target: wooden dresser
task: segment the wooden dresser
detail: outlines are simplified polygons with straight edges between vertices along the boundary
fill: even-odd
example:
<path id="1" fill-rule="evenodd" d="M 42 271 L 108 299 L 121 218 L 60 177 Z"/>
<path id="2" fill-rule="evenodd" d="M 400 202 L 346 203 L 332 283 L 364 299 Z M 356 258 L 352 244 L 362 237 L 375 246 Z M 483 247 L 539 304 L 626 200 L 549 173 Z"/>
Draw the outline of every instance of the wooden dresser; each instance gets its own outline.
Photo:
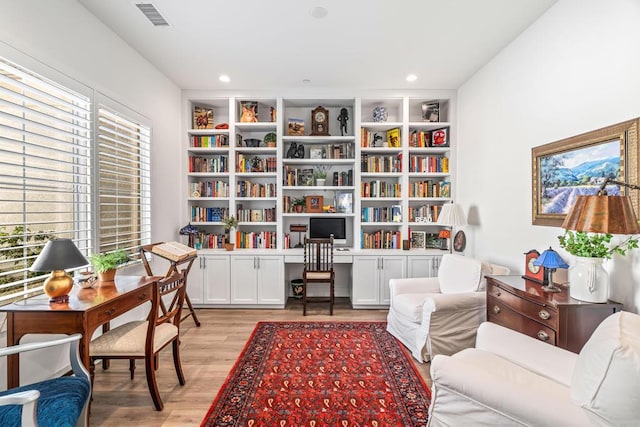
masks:
<path id="1" fill-rule="evenodd" d="M 487 276 L 487 320 L 576 353 L 580 351 L 595 329 L 603 319 L 616 312 L 622 310 L 622 304 L 610 301 L 606 303 L 592 303 L 576 300 L 569 297 L 568 288 L 561 286 L 562 292 L 553 293 L 542 291 L 542 285 L 518 276 Z"/>

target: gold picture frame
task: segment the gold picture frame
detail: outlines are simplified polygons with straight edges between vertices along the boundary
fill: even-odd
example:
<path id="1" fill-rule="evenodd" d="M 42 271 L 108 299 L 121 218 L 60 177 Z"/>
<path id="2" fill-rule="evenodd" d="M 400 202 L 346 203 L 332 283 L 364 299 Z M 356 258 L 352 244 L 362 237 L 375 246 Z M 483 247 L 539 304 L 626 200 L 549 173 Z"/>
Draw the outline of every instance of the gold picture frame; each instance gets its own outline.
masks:
<path id="1" fill-rule="evenodd" d="M 532 225 L 561 226 L 570 208 L 574 195 L 596 194 L 607 174 L 617 174 L 616 180 L 640 186 L 638 175 L 639 166 L 638 137 L 640 117 L 624 122 L 536 147 L 532 148 Z M 625 187 L 613 186 L 621 195 L 630 195 L 635 212 L 639 214 L 639 196 L 637 191 L 627 191 Z M 583 159 L 590 159 L 590 163 L 601 162 L 599 169 L 584 162 L 577 163 Z M 615 170 L 618 160 L 620 169 Z"/>

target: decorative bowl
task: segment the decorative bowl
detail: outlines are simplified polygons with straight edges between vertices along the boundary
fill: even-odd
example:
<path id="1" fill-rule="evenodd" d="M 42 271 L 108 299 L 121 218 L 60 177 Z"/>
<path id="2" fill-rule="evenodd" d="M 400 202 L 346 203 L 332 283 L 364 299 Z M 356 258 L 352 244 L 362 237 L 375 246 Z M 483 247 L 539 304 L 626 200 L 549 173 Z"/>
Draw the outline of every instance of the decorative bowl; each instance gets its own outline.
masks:
<path id="1" fill-rule="evenodd" d="M 256 138 L 248 138 L 244 139 L 244 144 L 245 142 L 246 147 L 259 147 L 261 140 Z"/>

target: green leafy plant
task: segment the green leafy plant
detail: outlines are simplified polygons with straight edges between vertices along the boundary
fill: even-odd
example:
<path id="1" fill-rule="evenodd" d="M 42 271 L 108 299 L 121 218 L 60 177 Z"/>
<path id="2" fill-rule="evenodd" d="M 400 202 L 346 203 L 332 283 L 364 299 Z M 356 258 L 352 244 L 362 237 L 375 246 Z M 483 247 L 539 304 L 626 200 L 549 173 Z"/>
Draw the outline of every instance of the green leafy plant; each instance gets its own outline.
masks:
<path id="1" fill-rule="evenodd" d="M 575 232 L 566 229 L 565 235 L 558 237 L 561 247 L 571 254 L 576 256 L 598 258 L 611 259 L 613 253 L 617 253 L 624 256 L 629 250 L 638 248 L 638 239 L 631 236 L 622 242 L 612 247 L 610 245 L 613 236 L 610 234 Z"/>
<path id="2" fill-rule="evenodd" d="M 16 226 L 10 231 L 5 231 L 5 228 L 0 229 L 0 274 L 0 285 L 22 280 L 26 277 L 30 278 L 47 274 L 42 272 L 32 272 L 28 270 L 42 250 L 45 243 L 55 237 L 52 231 L 39 231 L 33 232 L 28 228 L 26 229 L 22 226 Z M 0 291 L 0 294 L 13 292 L 12 288 L 8 288 L 4 291 Z M 33 287 L 42 285 L 38 283 Z"/>
<path id="3" fill-rule="evenodd" d="M 264 140 L 265 144 L 275 144 L 277 139 L 277 137 L 276 133 L 272 132 L 270 132 L 265 135 Z"/>
<path id="4" fill-rule="evenodd" d="M 90 261 L 93 267 L 95 272 L 102 273 L 111 270 L 115 269 L 119 266 L 129 261 L 129 256 L 125 251 L 121 249 L 114 250 L 116 251 L 106 253 L 94 254 L 90 256 Z"/>
<path id="5" fill-rule="evenodd" d="M 305 197 L 301 197 L 299 198 L 294 198 L 293 202 L 292 202 L 294 206 L 304 206 L 306 203 L 306 199 Z"/>
<path id="6" fill-rule="evenodd" d="M 237 227 L 238 223 L 237 219 L 232 215 L 232 216 L 225 217 L 222 222 L 223 222 L 225 230 L 228 232 L 230 229 L 235 228 Z"/>
<path id="7" fill-rule="evenodd" d="M 327 173 L 329 169 L 329 165 L 318 165 L 314 166 L 315 170 L 314 175 L 317 178 L 322 179 L 326 179 Z"/>

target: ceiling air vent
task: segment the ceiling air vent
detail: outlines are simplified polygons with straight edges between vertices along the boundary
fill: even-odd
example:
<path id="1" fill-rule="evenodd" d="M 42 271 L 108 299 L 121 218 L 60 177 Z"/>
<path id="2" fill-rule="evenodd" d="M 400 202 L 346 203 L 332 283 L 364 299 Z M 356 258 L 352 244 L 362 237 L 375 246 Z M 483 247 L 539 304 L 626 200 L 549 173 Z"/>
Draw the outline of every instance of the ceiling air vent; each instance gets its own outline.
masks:
<path id="1" fill-rule="evenodd" d="M 154 26 L 168 26 L 169 24 L 152 3 L 136 3 L 136 7 L 141 11 Z"/>

